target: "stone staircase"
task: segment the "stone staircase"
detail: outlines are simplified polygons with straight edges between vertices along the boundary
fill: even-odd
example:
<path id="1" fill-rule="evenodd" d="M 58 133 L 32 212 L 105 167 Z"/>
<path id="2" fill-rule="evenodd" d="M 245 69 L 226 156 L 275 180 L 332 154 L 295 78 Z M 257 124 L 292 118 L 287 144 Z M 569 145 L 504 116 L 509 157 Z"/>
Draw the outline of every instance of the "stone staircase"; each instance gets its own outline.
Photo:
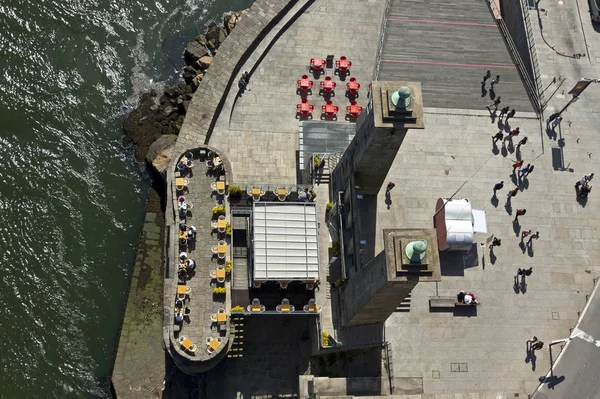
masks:
<path id="1" fill-rule="evenodd" d="M 395 312 L 410 312 L 411 296 L 410 292 L 408 295 L 401 303 L 397 308 L 396 306 Z"/>

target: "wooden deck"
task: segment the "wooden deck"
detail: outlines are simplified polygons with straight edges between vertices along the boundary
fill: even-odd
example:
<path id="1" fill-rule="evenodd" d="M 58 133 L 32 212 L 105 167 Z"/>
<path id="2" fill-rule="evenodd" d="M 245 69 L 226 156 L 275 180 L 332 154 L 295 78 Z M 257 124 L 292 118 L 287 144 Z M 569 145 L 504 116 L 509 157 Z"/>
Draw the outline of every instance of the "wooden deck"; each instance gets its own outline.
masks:
<path id="1" fill-rule="evenodd" d="M 485 94 L 481 89 L 481 80 L 487 69 L 491 70 L 492 76 L 501 75 L 500 83 L 495 86 L 495 96 L 501 96 L 501 106 L 507 105 L 523 112 L 534 111 L 517 70 L 513 63 L 493 16 L 484 0 L 392 0 L 387 26 L 378 80 L 420 81 L 422 85 L 424 105 L 429 107 L 469 109 L 484 109 L 491 102 L 488 79 Z"/>

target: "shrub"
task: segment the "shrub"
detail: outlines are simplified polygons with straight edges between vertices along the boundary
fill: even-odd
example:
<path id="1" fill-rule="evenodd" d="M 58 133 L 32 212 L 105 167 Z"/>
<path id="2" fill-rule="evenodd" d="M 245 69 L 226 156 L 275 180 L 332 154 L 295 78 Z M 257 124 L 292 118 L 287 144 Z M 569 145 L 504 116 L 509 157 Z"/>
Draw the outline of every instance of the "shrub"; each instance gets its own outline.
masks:
<path id="1" fill-rule="evenodd" d="M 242 192 L 242 191 L 241 187 L 237 186 L 229 186 L 228 188 L 228 192 L 230 196 L 241 196 Z"/>
<path id="2" fill-rule="evenodd" d="M 322 332 L 322 343 L 324 347 L 329 346 L 329 334 L 326 332 Z"/>
<path id="3" fill-rule="evenodd" d="M 231 312 L 234 313 L 239 312 L 243 312 L 245 311 L 244 307 L 238 305 L 231 308 Z"/>
<path id="4" fill-rule="evenodd" d="M 225 207 L 223 206 L 216 206 L 212 208 L 212 211 L 213 215 L 217 216 L 226 214 L 225 213 Z"/>
<path id="5" fill-rule="evenodd" d="M 222 287 L 215 287 L 213 290 L 213 294 L 219 295 L 220 294 L 225 294 L 226 292 L 226 288 Z"/>
<path id="6" fill-rule="evenodd" d="M 321 166 L 320 165 L 321 159 L 319 155 L 315 155 L 313 159 L 314 164 L 314 168 L 317 169 Z"/>
<path id="7" fill-rule="evenodd" d="M 340 246 L 338 241 L 332 243 L 332 249 L 333 255 L 337 257 L 340 256 Z"/>
<path id="8" fill-rule="evenodd" d="M 227 275 L 230 275 L 232 268 L 232 262 L 233 261 L 230 260 L 226 261 L 225 270 Z"/>
<path id="9" fill-rule="evenodd" d="M 329 212 L 332 208 L 334 205 L 334 203 L 332 202 L 330 202 L 326 204 L 326 211 Z"/>
<path id="10" fill-rule="evenodd" d="M 225 234 L 228 236 L 231 236 L 232 234 L 231 224 L 229 223 L 227 223 L 226 226 Z"/>
<path id="11" fill-rule="evenodd" d="M 340 279 L 339 279 L 334 282 L 334 287 L 337 288 L 341 287 L 343 283 L 344 282 Z"/>

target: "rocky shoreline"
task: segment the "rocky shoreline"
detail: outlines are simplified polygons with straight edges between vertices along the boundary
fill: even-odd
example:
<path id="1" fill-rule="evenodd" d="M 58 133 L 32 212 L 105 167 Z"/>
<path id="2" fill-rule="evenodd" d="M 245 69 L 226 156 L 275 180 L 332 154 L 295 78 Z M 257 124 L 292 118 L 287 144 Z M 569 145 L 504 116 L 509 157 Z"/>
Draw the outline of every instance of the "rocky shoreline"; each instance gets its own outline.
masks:
<path id="1" fill-rule="evenodd" d="M 123 145 L 127 146 L 133 144 L 135 148 L 135 158 L 137 162 L 146 162 L 154 168 L 153 172 L 162 172 L 170 161 L 170 157 L 164 157 L 162 152 L 173 144 L 177 138 L 189 106 L 194 94 L 206 71 L 210 66 L 221 44 L 243 17 L 244 11 L 224 15 L 222 28 L 213 21 L 209 24 L 205 33 L 197 36 L 194 40 L 187 44 L 183 57 L 185 64 L 182 71 L 182 82 L 165 88 L 162 93 L 154 90 L 143 94 L 139 100 L 138 106 L 127 116 L 123 122 L 124 134 Z"/>

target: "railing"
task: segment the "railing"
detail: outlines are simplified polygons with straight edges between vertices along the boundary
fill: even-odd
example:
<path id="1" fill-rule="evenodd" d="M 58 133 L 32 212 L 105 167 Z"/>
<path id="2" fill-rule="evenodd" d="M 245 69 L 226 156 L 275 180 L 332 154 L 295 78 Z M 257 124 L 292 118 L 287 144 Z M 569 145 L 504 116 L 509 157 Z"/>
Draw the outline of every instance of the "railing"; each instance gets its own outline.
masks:
<path id="1" fill-rule="evenodd" d="M 518 50 L 503 19 L 494 17 L 499 28 L 502 36 L 506 44 L 514 64 L 517 66 L 517 69 L 524 83 L 526 91 L 535 109 L 536 113 L 541 114 L 542 108 L 539 93 L 540 93 L 541 81 L 538 83 L 537 79 L 539 78 L 539 68 L 537 60 L 537 56 L 535 56 L 535 64 L 533 58 L 531 55 L 532 66 L 536 81 L 532 81 L 524 64 L 522 59 L 519 54 Z M 501 12 L 497 7 L 494 1 L 487 1 L 487 3 L 493 16 L 494 15 L 501 16 Z M 535 53 L 535 49 L 530 46 L 533 41 L 533 36 L 528 33 L 529 51 L 530 55 Z M 525 17 L 525 10 L 522 10 Z M 529 29 L 531 29 L 530 22 L 529 24 Z M 521 0 L 522 2 L 527 0 Z M 527 19 L 529 17 L 527 13 Z"/>
<path id="2" fill-rule="evenodd" d="M 387 25 L 387 21 L 389 16 L 389 12 L 391 4 L 391 0 L 385 0 L 385 8 L 382 20 L 380 31 L 380 40 L 376 60 L 375 68 L 373 76 L 373 81 L 378 80 L 379 72 L 385 37 Z"/>
<path id="3" fill-rule="evenodd" d="M 521 5 L 523 18 L 527 36 L 528 46 L 534 77 L 534 82 L 536 86 L 540 104 L 544 104 L 543 97 L 541 76 L 537 54 L 535 47 L 535 42 L 532 28 L 529 13 L 529 9 L 528 0 L 521 0 Z M 543 110 L 543 106 L 540 108 Z"/>

